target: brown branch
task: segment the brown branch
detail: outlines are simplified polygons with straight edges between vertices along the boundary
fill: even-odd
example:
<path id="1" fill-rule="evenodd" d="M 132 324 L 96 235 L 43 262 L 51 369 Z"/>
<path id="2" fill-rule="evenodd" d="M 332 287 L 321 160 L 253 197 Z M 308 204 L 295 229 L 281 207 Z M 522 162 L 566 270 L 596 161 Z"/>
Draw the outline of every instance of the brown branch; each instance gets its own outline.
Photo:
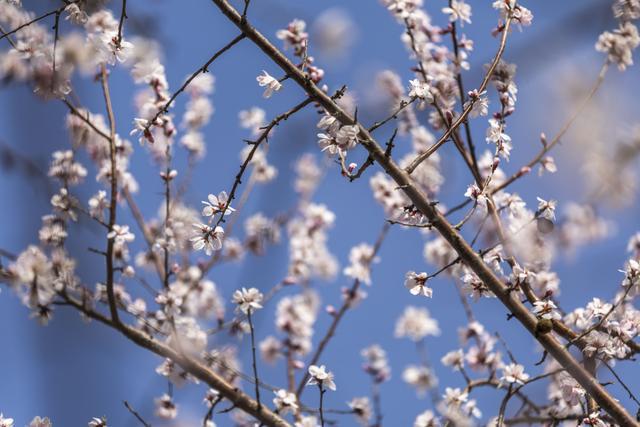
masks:
<path id="1" fill-rule="evenodd" d="M 82 120 L 86 124 L 95 132 L 103 138 L 110 142 L 111 137 L 103 131 L 98 128 L 89 118 L 90 114 L 87 110 L 86 117 L 74 106 L 65 98 L 60 100 L 69 108 L 70 112 Z"/>
<path id="2" fill-rule="evenodd" d="M 60 18 L 61 10 L 57 10 L 55 14 L 55 19 L 53 28 L 54 30 L 53 55 L 52 53 L 52 75 L 51 84 L 50 88 L 52 93 L 55 91 L 56 77 L 56 56 L 57 46 L 59 39 L 59 22 Z"/>
<path id="3" fill-rule="evenodd" d="M 343 175 L 347 176 L 351 183 L 352 182 L 361 177 L 363 174 L 369 167 L 374 165 L 374 161 L 372 157 L 368 155 L 365 161 L 358 170 L 355 174 L 350 173 L 345 166 L 344 156 L 340 153 L 340 162 L 342 170 Z M 387 142 L 386 147 L 385 153 L 389 158 L 391 155 L 391 153 L 394 146 L 394 141 L 398 133 L 398 129 L 396 128 Z"/>
<path id="4" fill-rule="evenodd" d="M 551 415 L 545 416 L 526 416 L 507 419 L 504 421 L 505 425 L 517 425 L 521 424 L 536 425 L 558 425 L 561 421 L 577 420 L 581 420 L 585 416 L 579 414 L 577 415 L 569 415 L 556 417 Z"/>
<path id="5" fill-rule="evenodd" d="M 258 376 L 257 361 L 256 353 L 255 336 L 255 332 L 252 318 L 251 313 L 251 308 L 249 308 L 247 312 L 247 317 L 250 328 L 251 343 L 252 359 L 252 368 L 254 376 L 255 384 L 255 396 L 257 404 L 258 410 L 259 412 L 262 408 L 260 397 L 259 387 L 260 381 Z"/>
<path id="6" fill-rule="evenodd" d="M 123 401 L 123 403 L 128 411 L 145 427 L 151 427 L 151 424 L 147 423 L 140 415 L 127 401 Z"/>
<path id="7" fill-rule="evenodd" d="M 116 222 L 117 201 L 118 193 L 118 187 L 116 165 L 116 136 L 115 119 L 112 106 L 108 82 L 108 72 L 104 63 L 101 67 L 101 81 L 107 112 L 110 126 L 109 145 L 111 174 L 110 179 L 110 193 L 109 220 L 108 224 L 110 233 L 113 229 Z M 106 285 L 109 307 L 112 320 L 116 324 L 120 323 L 114 289 L 114 268 L 113 257 L 115 237 L 107 238 L 106 263 Z"/>
<path id="8" fill-rule="evenodd" d="M 0 34 L 8 37 L 6 37 L 8 42 L 16 51 L 20 51 L 20 50 L 12 38 L 7 36 L 7 34 L 3 27 L 0 24 Z"/>
<path id="9" fill-rule="evenodd" d="M 121 322 L 117 324 L 105 316 L 87 307 L 69 295 L 64 295 L 65 299 L 69 304 L 78 309 L 91 318 L 120 332 L 131 341 L 163 357 L 171 359 L 181 366 L 187 372 L 218 391 L 236 407 L 253 416 L 263 424 L 272 427 L 291 427 L 289 423 L 265 407 L 258 411 L 257 402 L 221 377 L 199 361 L 195 360 L 184 355 L 167 345 L 147 335 L 135 328 Z"/>
<path id="10" fill-rule="evenodd" d="M 451 225 L 412 180 L 406 170 L 401 169 L 391 158 L 386 157 L 383 149 L 364 127 L 356 121 L 319 88 L 269 41 L 235 10 L 227 0 L 212 0 L 219 10 L 251 40 L 303 89 L 327 111 L 344 125 L 358 125 L 361 144 L 383 168 L 409 198 L 420 212 L 426 216 L 438 231 L 456 251 L 465 263 L 487 286 L 506 307 L 511 313 L 529 332 L 576 380 L 584 389 L 594 397 L 598 404 L 618 422 L 624 425 L 637 425 L 636 420 L 604 388 L 556 339 L 552 334 L 536 334 L 538 320 L 493 272 L 473 249 Z M 479 89 L 484 89 L 503 52 L 510 21 L 506 21 L 500 49 Z M 471 110 L 470 104 L 450 128 L 451 132 L 462 123 Z"/>
<path id="11" fill-rule="evenodd" d="M 313 98 L 307 98 L 286 112 L 278 116 L 269 123 L 266 127 L 262 128 L 263 132 L 256 141 L 250 141 L 252 148 L 242 164 L 238 173 L 236 176 L 226 203 L 220 213 L 220 217 L 217 222 L 216 226 L 220 225 L 224 220 L 224 216 L 231 203 L 234 198 L 238 187 L 241 183 L 244 174 L 253 157 L 261 144 L 265 141 L 267 141 L 271 130 L 281 122 L 288 119 L 292 115 L 304 108 L 306 106 L 313 102 Z"/>

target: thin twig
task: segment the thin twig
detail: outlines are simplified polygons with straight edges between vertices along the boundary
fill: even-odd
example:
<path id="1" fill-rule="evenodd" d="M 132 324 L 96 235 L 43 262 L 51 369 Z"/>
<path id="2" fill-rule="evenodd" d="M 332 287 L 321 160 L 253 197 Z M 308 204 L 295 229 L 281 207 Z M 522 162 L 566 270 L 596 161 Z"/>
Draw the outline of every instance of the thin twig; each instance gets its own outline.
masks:
<path id="1" fill-rule="evenodd" d="M 16 33 L 22 29 L 27 27 L 37 22 L 55 14 L 59 14 L 66 8 L 68 4 L 76 3 L 79 0 L 72 0 L 67 2 L 63 5 L 56 9 L 39 16 L 11 30 L 7 32 L 1 32 L 4 33 L 0 36 L 0 40 L 7 38 L 12 35 Z"/>
<path id="2" fill-rule="evenodd" d="M 82 120 L 86 124 L 95 132 L 103 138 L 110 142 L 111 137 L 106 133 L 98 128 L 90 119 L 90 114 L 87 110 L 86 116 L 81 113 L 70 101 L 65 98 L 60 100 L 69 108 L 70 112 Z"/>
<path id="3" fill-rule="evenodd" d="M 477 90 L 481 94 L 486 88 L 504 52 L 506 45 L 507 37 L 513 17 L 509 16 L 506 21 L 502 30 L 502 36 L 498 50 L 492 62 L 487 70 L 483 79 Z M 440 138 L 434 146 L 438 147 L 444 143 L 466 119 L 473 108 L 476 99 L 471 99 L 460 115 Z M 410 165 L 405 168 L 405 171 L 410 175 L 422 161 L 428 157 L 425 152 L 414 159 Z"/>
<path id="4" fill-rule="evenodd" d="M 8 36 L 1 24 L 0 27 L 0 34 L 7 37 L 6 37 L 8 42 L 16 51 L 20 51 L 20 50 L 14 40 L 10 37 L 9 38 Z"/>
<path id="5" fill-rule="evenodd" d="M 343 174 L 348 177 L 351 182 L 361 177 L 364 172 L 371 166 L 374 164 L 374 160 L 372 156 L 368 155 L 365 161 L 355 174 L 351 174 L 346 168 L 344 159 L 341 154 L 341 160 L 340 162 L 342 169 Z M 389 158 L 391 155 L 391 153 L 394 146 L 394 141 L 398 133 L 398 129 L 396 128 L 387 142 L 386 147 L 385 153 Z"/>
<path id="6" fill-rule="evenodd" d="M 55 87 L 57 74 L 56 71 L 56 58 L 57 46 L 59 38 L 59 22 L 60 18 L 61 10 L 57 10 L 55 14 L 55 19 L 53 28 L 54 30 L 54 41 L 53 45 L 52 66 L 52 71 L 51 90 L 53 94 Z"/>
<path id="7" fill-rule="evenodd" d="M 397 108 L 391 115 L 384 119 L 376 122 L 368 128 L 369 132 L 373 132 L 374 131 L 388 122 L 392 120 L 397 118 L 399 113 L 412 104 L 418 99 L 415 95 L 408 100 L 402 100 Z"/>
<path id="8" fill-rule="evenodd" d="M 116 45 L 119 46 L 123 38 L 123 26 L 124 22 L 128 17 L 126 12 L 127 0 L 122 0 L 122 5 L 120 18 L 118 26 L 118 31 Z"/>
<path id="9" fill-rule="evenodd" d="M 341 320 L 350 307 L 351 307 L 353 298 L 355 297 L 360 286 L 360 280 L 355 279 L 353 284 L 349 290 L 343 303 L 338 312 L 334 314 L 333 321 L 319 344 L 308 365 L 315 365 L 319 360 L 324 350 L 333 336 Z M 371 263 L 378 252 L 391 225 L 385 222 L 373 248 L 372 257 L 369 262 Z M 310 377 L 309 373 L 307 371 L 299 383 L 296 391 L 296 395 L 299 399 L 303 392 L 306 384 Z"/>
<path id="10" fill-rule="evenodd" d="M 122 192 L 134 218 L 143 235 L 148 247 L 149 252 L 153 258 L 153 262 L 160 280 L 165 276 L 164 268 L 158 257 L 156 255 L 153 250 L 155 240 L 146 224 L 144 218 L 131 193 L 127 187 L 123 187 Z"/>
<path id="11" fill-rule="evenodd" d="M 219 217 L 212 229 L 213 230 L 225 221 L 225 215 L 233 200 L 235 199 L 238 188 L 241 184 L 244 175 L 255 154 L 262 143 L 268 141 L 269 135 L 273 128 L 279 125 L 283 121 L 287 120 L 291 116 L 313 102 L 312 98 L 307 98 L 290 109 L 273 119 L 269 124 L 260 129 L 263 131 L 255 141 L 247 141 L 253 146 L 247 155 L 234 179 L 234 181 L 228 194 L 227 201 L 219 213 Z M 203 269 L 204 274 L 208 271 L 216 264 L 220 257 L 219 252 L 207 262 Z"/>
<path id="12" fill-rule="evenodd" d="M 574 112 L 565 123 L 557 134 L 553 138 L 550 142 L 544 144 L 541 150 L 525 167 L 521 169 L 492 190 L 492 195 L 502 190 L 510 185 L 518 179 L 527 174 L 525 171 L 529 171 L 537 164 L 542 161 L 545 155 L 556 145 L 560 142 L 562 138 L 568 131 L 597 92 L 604 81 L 609 66 L 609 62 L 605 61 L 600 70 L 597 78 L 591 89 L 585 98 Z"/>
<path id="13" fill-rule="evenodd" d="M 133 408 L 127 401 L 123 401 L 124 404 L 128 411 L 145 427 L 151 427 L 151 424 L 147 423 Z"/>
<path id="14" fill-rule="evenodd" d="M 324 414 L 323 409 L 323 403 L 325 390 L 323 388 L 322 383 L 318 383 L 319 391 L 320 394 L 319 399 L 319 412 L 321 423 L 321 427 L 325 426 Z"/>
<path id="15" fill-rule="evenodd" d="M 382 427 L 382 423 L 383 417 L 382 412 L 381 401 L 380 384 L 374 381 L 372 388 L 373 408 L 374 406 L 375 422 L 373 427 Z"/>
<path id="16" fill-rule="evenodd" d="M 262 407 L 260 399 L 259 385 L 259 381 L 257 365 L 256 349 L 255 340 L 255 334 L 254 327 L 251 314 L 251 309 L 250 307 L 247 313 L 247 317 L 250 328 L 251 339 L 252 353 L 252 366 L 255 382 L 255 394 L 258 410 L 259 412 Z"/>
<path id="17" fill-rule="evenodd" d="M 466 95 L 461 72 L 459 46 L 457 36 L 457 26 L 454 20 L 451 24 L 451 32 L 452 44 L 454 52 L 456 71 L 456 80 L 460 96 L 460 100 L 461 108 L 463 108 L 466 101 Z M 474 145 L 471 132 L 469 120 L 465 120 L 464 123 L 465 132 L 474 170 L 476 170 L 479 174 L 479 169 Z M 451 7 L 452 0 L 449 0 L 449 7 Z"/>
<path id="18" fill-rule="evenodd" d="M 639 408 L 638 409 L 640 412 L 640 401 L 634 394 L 631 390 L 624 382 L 621 378 L 615 371 L 605 360 L 601 359 L 599 359 L 604 365 L 612 374 L 628 394 L 631 399 L 637 404 Z"/>
<path id="19" fill-rule="evenodd" d="M 154 124 L 161 115 L 167 113 L 169 108 L 175 100 L 199 74 L 208 72 L 209 66 L 219 57 L 247 36 L 242 32 L 226 45 L 214 53 L 201 67 L 197 69 L 169 99 L 158 111 L 151 120 L 148 121 L 145 130 L 148 131 L 150 127 Z"/>

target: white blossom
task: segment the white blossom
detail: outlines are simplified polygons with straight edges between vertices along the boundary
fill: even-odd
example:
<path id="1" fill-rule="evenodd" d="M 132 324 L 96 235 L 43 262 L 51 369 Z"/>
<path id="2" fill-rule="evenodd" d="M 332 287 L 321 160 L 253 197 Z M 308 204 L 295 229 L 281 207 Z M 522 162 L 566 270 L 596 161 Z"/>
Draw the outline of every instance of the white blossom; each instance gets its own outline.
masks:
<path id="1" fill-rule="evenodd" d="M 249 311 L 254 312 L 262 307 L 261 303 L 263 299 L 263 294 L 259 290 L 255 288 L 251 288 L 247 289 L 243 287 L 241 290 L 236 290 L 233 295 L 232 300 L 234 304 L 237 304 L 237 310 L 247 314 Z"/>
<path id="2" fill-rule="evenodd" d="M 105 419 L 103 418 L 93 417 L 91 421 L 89 421 L 88 426 L 89 427 L 107 427 L 107 424 Z"/>
<path id="3" fill-rule="evenodd" d="M 258 76 L 256 79 L 260 87 L 265 87 L 265 90 L 263 94 L 263 98 L 269 98 L 272 96 L 273 92 L 278 91 L 282 88 L 282 84 L 276 79 L 263 70 L 263 75 Z"/>
<path id="4" fill-rule="evenodd" d="M 12 418 L 5 418 L 1 412 L 0 414 L 0 427 L 13 427 L 14 425 L 14 419 Z"/>
<path id="5" fill-rule="evenodd" d="M 275 396 L 273 402 L 276 408 L 281 414 L 285 415 L 290 412 L 295 413 L 298 409 L 296 395 L 284 389 L 280 389 L 274 392 Z"/>
<path id="6" fill-rule="evenodd" d="M 425 308 L 420 308 L 409 306 L 405 310 L 402 316 L 397 320 L 395 328 L 395 336 L 398 338 L 407 337 L 414 341 L 419 341 L 423 338 L 430 335 L 436 336 L 440 334 L 440 330 L 438 326 L 438 322 L 430 317 L 428 310 Z"/>
<path id="7" fill-rule="evenodd" d="M 600 36 L 596 44 L 596 50 L 608 54 L 608 60 L 616 64 L 620 70 L 624 70 L 633 63 L 632 51 L 640 45 L 640 36 L 637 27 L 632 23 L 628 21 L 620 25 L 620 27 L 612 32 L 606 31 Z"/>
<path id="8" fill-rule="evenodd" d="M 471 23 L 471 6 L 465 3 L 464 0 L 451 0 L 449 7 L 442 8 L 442 12 L 449 15 L 449 20 L 452 22 L 459 20 L 462 27 L 464 22 Z"/>
<path id="9" fill-rule="evenodd" d="M 464 363 L 464 355 L 463 350 L 459 349 L 454 351 L 451 351 L 446 354 L 441 359 L 442 364 L 446 366 L 451 366 L 455 371 L 459 370 L 463 367 Z"/>
<path id="10" fill-rule="evenodd" d="M 349 255 L 350 265 L 344 269 L 344 274 L 347 276 L 361 281 L 368 285 L 371 285 L 370 271 L 372 263 L 378 261 L 377 257 L 374 256 L 374 247 L 364 243 L 353 247 L 351 250 Z"/>
<path id="11" fill-rule="evenodd" d="M 445 393 L 443 396 L 445 403 L 449 406 L 459 406 L 468 401 L 468 393 L 461 390 L 461 389 L 457 388 L 445 387 Z"/>
<path id="12" fill-rule="evenodd" d="M 434 413 L 430 410 L 426 410 L 417 416 L 414 422 L 413 427 L 439 427 L 440 423 Z"/>
<path id="13" fill-rule="evenodd" d="M 417 79 L 409 80 L 410 88 L 408 95 L 411 97 L 416 97 L 428 103 L 433 103 L 433 96 L 431 93 L 429 84 L 425 82 L 421 81 Z"/>
<path id="14" fill-rule="evenodd" d="M 433 290 L 426 285 L 428 277 L 427 273 L 423 272 L 417 273 L 413 271 L 406 272 L 404 285 L 409 291 L 413 295 L 423 295 L 426 297 L 432 297 Z"/>
<path id="15" fill-rule="evenodd" d="M 561 316 L 556 309 L 557 308 L 554 302 L 550 300 L 540 300 L 535 302 L 534 303 L 534 313 L 539 317 L 544 319 L 559 320 Z"/>
<path id="16" fill-rule="evenodd" d="M 503 374 L 500 380 L 503 383 L 512 384 L 516 383 L 520 384 L 524 384 L 528 380 L 530 376 L 524 372 L 524 366 L 519 364 L 511 363 L 503 367 Z"/>
<path id="17" fill-rule="evenodd" d="M 156 409 L 155 413 L 159 418 L 167 420 L 171 420 L 176 418 L 177 414 L 177 407 L 170 396 L 164 393 L 163 395 L 155 399 Z"/>
<path id="18" fill-rule="evenodd" d="M 202 216 L 210 217 L 224 210 L 224 215 L 228 215 L 234 212 L 236 210 L 231 207 L 229 202 L 227 193 L 225 191 L 221 191 L 217 196 L 213 194 L 208 194 L 208 201 L 201 201 L 205 205 L 202 212 Z"/>
<path id="19" fill-rule="evenodd" d="M 251 130 L 253 136 L 257 136 L 262 132 L 261 128 L 266 125 L 265 118 L 266 120 L 266 114 L 264 110 L 258 107 L 253 107 L 248 110 L 244 110 L 240 111 L 238 115 L 240 122 L 240 127 Z"/>
<path id="20" fill-rule="evenodd" d="M 129 226 L 123 225 L 114 224 L 111 231 L 107 235 L 107 239 L 113 239 L 116 244 L 125 244 L 131 242 L 135 239 L 135 235 L 130 232 Z"/>
<path id="21" fill-rule="evenodd" d="M 327 388 L 334 391 L 336 390 L 336 386 L 334 380 L 334 376 L 332 372 L 327 372 L 324 365 L 319 366 L 312 365 L 307 369 L 310 377 L 306 385 L 318 385 L 323 388 Z"/>
<path id="22" fill-rule="evenodd" d="M 222 241 L 224 237 L 224 230 L 220 225 L 213 228 L 205 224 L 199 223 L 194 223 L 193 226 L 198 232 L 198 234 L 190 239 L 195 250 L 204 250 L 207 255 L 211 256 L 213 252 L 222 249 Z"/>
<path id="23" fill-rule="evenodd" d="M 428 368 L 424 366 L 408 365 L 403 372 L 402 377 L 405 382 L 415 388 L 418 395 L 420 397 L 424 395 L 426 391 L 434 387 L 438 384 L 438 380 L 434 373 Z"/>
<path id="24" fill-rule="evenodd" d="M 368 426 L 372 415 L 372 409 L 370 401 L 367 397 L 355 397 L 347 404 L 351 409 L 355 415 L 359 423 L 364 426 Z"/>
<path id="25" fill-rule="evenodd" d="M 551 200 L 547 201 L 537 196 L 538 203 L 539 202 L 537 211 L 540 216 L 547 219 L 551 221 L 555 221 L 555 212 L 557 201 L 555 200 Z"/>

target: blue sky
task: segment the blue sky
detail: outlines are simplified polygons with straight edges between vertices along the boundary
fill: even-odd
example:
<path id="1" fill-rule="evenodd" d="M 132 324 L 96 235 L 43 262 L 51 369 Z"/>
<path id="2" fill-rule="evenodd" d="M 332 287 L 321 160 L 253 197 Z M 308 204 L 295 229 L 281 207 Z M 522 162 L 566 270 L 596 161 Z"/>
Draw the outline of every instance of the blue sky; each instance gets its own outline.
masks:
<path id="1" fill-rule="evenodd" d="M 35 415 L 49 415 L 57 426 L 82 426 L 93 416 L 106 415 L 113 427 L 137 425 L 121 403 L 125 399 L 154 424 L 152 399 L 165 391 L 167 385 L 153 372 L 160 359 L 132 345 L 116 333 L 95 324 L 85 324 L 74 311 L 56 310 L 55 319 L 46 329 L 37 325 L 9 291 L 0 293 L 0 411 L 14 418 L 21 427 Z M 329 395 L 327 407 L 342 408 L 351 397 L 370 394 L 369 380 L 361 369 L 360 349 L 377 342 L 389 351 L 393 379 L 382 386 L 383 411 L 388 425 L 409 425 L 417 414 L 430 407 L 428 399 L 419 399 L 401 379 L 402 368 L 420 360 L 411 341 L 393 339 L 394 322 L 407 304 L 426 306 L 447 333 L 427 340 L 428 353 L 439 374 L 441 385 L 463 386 L 463 379 L 438 366 L 440 357 L 458 346 L 455 329 L 466 321 L 453 284 L 446 279 L 434 281 L 434 299 L 418 302 L 401 289 L 406 270 L 429 271 L 422 255 L 424 237 L 417 232 L 393 228 L 380 253 L 382 262 L 375 266 L 368 300 L 347 315 L 322 362 L 335 372 L 338 391 Z M 504 58 L 518 63 L 519 102 L 516 114 L 508 121 L 515 152 L 506 169 L 511 173 L 539 149 L 537 136 L 542 131 L 552 136 L 570 112 L 562 82 L 582 83 L 584 91 L 597 75 L 602 56 L 592 49 L 598 34 L 614 25 L 608 4 L 577 0 L 561 2 L 546 0 L 524 2 L 535 14 L 533 27 L 512 34 Z M 237 112 L 257 104 L 272 118 L 303 99 L 303 93 L 290 81 L 271 100 L 264 100 L 254 78 L 262 69 L 279 76 L 276 67 L 246 39 L 210 68 L 216 79 L 215 114 L 205 130 L 209 155 L 197 168 L 185 198 L 196 206 L 207 194 L 230 188 L 246 133 L 237 124 Z M 337 7 L 349 15 L 358 29 L 350 52 L 338 61 L 317 56 L 318 63 L 326 69 L 326 82 L 334 89 L 345 83 L 364 104 L 378 71 L 389 68 L 409 80 L 411 63 L 399 39 L 402 29 L 377 1 L 335 1 L 309 2 L 268 0 L 252 4 L 250 18 L 263 33 L 275 40 L 274 33 L 296 17 L 312 22 L 319 13 Z M 173 89 L 237 32 L 208 0 L 150 0 L 131 3 L 129 14 L 133 19 L 154 18 L 140 29 L 154 28 L 163 44 L 168 81 Z M 627 238 L 639 228 L 637 203 L 622 210 L 602 209 L 603 213 L 617 224 L 615 235 L 579 252 L 574 257 L 560 256 L 554 267 L 562 279 L 562 300 L 567 310 L 585 304 L 593 296 L 611 298 L 619 285 Z M 26 87 L 0 87 L 0 141 L 45 167 L 50 151 L 68 146 L 64 125 L 64 105 L 37 101 Z M 329 237 L 330 247 L 345 266 L 350 247 L 361 242 L 373 242 L 384 220 L 382 209 L 372 200 L 367 178 L 349 184 L 332 168 L 314 199 L 329 206 L 338 217 Z M 317 152 L 312 110 L 308 110 L 285 123 L 272 140 L 268 157 L 280 170 L 276 181 L 256 191 L 244 214 L 260 211 L 273 215 L 295 203 L 291 183 L 293 162 L 305 151 Z M 40 179 L 29 179 L 1 165 L 0 200 L 10 201 L 0 211 L 0 246 L 15 252 L 36 241 L 40 217 L 48 212 L 48 192 Z M 512 188 L 532 205 L 537 195 L 562 200 L 584 201 L 586 196 L 570 134 L 554 155 L 561 171 L 554 177 L 529 176 Z M 211 277 L 227 297 L 241 285 L 267 289 L 287 273 L 287 247 L 281 243 L 266 258 L 247 257 L 242 264 L 213 270 Z M 473 24 L 464 27 L 464 32 L 476 41 L 471 70 L 464 74 L 467 89 L 473 88 L 482 78 L 482 65 L 492 57 L 498 42 L 488 34 L 497 19 L 489 2 L 470 2 L 474 7 Z M 490 331 L 500 331 L 519 360 L 527 365 L 539 358 L 539 351 L 515 321 L 505 322 L 506 311 L 495 300 L 479 302 L 474 311 Z M 633 67 L 624 75 L 612 69 L 597 100 L 616 113 L 611 135 L 637 122 L 629 88 L 638 89 L 637 71 Z M 147 218 L 155 215 L 161 203 L 161 182 L 147 153 L 136 146 L 132 167 L 141 186 L 138 202 Z M 126 72 L 116 72 L 111 82 L 119 134 L 127 134 L 135 114 L 132 101 L 133 85 Z M 85 223 L 71 247 L 82 263 L 79 270 L 89 285 L 101 279 L 101 258 L 86 252 L 87 243 L 102 232 Z M 449 179 L 440 196 L 445 204 L 460 201 L 468 179 L 453 151 L 444 151 L 443 167 Z M 177 401 L 198 419 L 204 414 L 202 385 L 176 390 Z M 92 111 L 103 112 L 101 95 L 96 83 L 77 83 L 78 95 Z M 333 283 L 318 283 L 325 304 L 339 304 L 340 287 L 349 283 L 342 275 Z M 496 414 L 501 398 L 497 393 L 482 391 L 475 396 L 485 414 Z M 274 303 L 256 316 L 258 337 L 272 333 Z M 374 105 L 360 111 L 364 123 L 386 116 L 384 108 Z M 283 367 L 279 366 L 263 375 L 268 383 L 283 384 Z M 325 332 L 330 317 L 321 312 L 316 329 L 316 339 Z M 42 11 L 51 10 L 53 2 L 23 1 L 26 6 Z M 483 145 L 485 122 L 472 123 L 475 139 Z M 441 19 L 439 11 L 445 1 L 426 2 L 429 12 Z M 245 367 L 250 367 L 248 342 L 240 343 Z M 83 193 L 89 197 L 98 187 L 89 179 Z M 533 396 L 544 396 L 544 387 L 532 386 Z M 612 385 L 619 399 L 629 406 L 628 398 Z M 355 425 L 349 416 L 341 420 L 340 425 Z M 353 156 L 360 164 L 366 155 L 359 152 Z M 180 116 L 184 103 L 177 102 L 176 115 Z M 628 385 L 640 386 L 637 375 Z"/>

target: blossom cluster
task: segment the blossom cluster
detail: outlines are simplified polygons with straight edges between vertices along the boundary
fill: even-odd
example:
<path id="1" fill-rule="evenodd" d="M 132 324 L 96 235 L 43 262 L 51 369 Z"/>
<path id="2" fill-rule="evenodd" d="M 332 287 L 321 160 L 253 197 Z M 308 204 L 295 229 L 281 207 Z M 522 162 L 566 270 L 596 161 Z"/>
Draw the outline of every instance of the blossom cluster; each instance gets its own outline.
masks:
<path id="1" fill-rule="evenodd" d="M 206 67 L 237 43 L 233 41 L 171 92 L 160 44 L 144 37 L 129 37 L 124 8 L 119 16 L 98 2 L 68 1 L 46 16 L 36 17 L 15 0 L 0 2 L 0 28 L 10 47 L 0 53 L 0 76 L 6 83 L 26 83 L 43 100 L 56 99 L 68 108 L 65 123 L 70 147 L 54 151 L 44 175 L 54 186 L 33 243 L 14 255 L 0 250 L 0 279 L 43 326 L 62 307 L 75 308 L 86 321 L 96 320 L 162 357 L 154 372 L 170 385 L 156 394 L 154 417 L 180 421 L 186 412 L 173 389 L 204 383 L 205 427 L 211 427 L 226 412 L 236 425 L 288 425 L 316 427 L 335 422 L 324 417 L 350 415 L 363 426 L 382 425 L 381 392 L 395 380 L 396 362 L 404 360 L 399 380 L 420 398 L 430 392 L 432 406 L 411 412 L 415 427 L 502 425 L 512 416 L 510 398 L 522 405 L 511 423 L 575 421 L 589 426 L 623 425 L 615 394 L 603 386 L 605 368 L 637 400 L 613 369 L 633 362 L 639 352 L 640 314 L 635 302 L 640 293 L 640 232 L 630 237 L 613 297 L 595 296 L 569 307 L 563 295 L 557 260 L 616 232 L 594 199 L 582 204 L 538 194 L 518 194 L 512 185 L 537 167 L 540 175 L 556 173 L 561 165 L 550 154 L 574 119 L 552 140 L 541 134 L 539 152 L 525 166 L 513 167 L 523 145 L 512 131 L 519 108 L 517 66 L 505 59 L 505 48 L 513 30 L 533 24 L 533 12 L 515 0 L 492 1 L 495 27 L 487 31 L 499 44 L 477 87 L 464 90 L 475 42 L 462 32 L 475 21 L 471 2 L 451 0 L 432 17 L 424 0 L 384 0 L 380 1 L 402 29 L 400 40 L 412 63 L 408 70 L 383 69 L 374 78 L 388 116 L 366 127 L 358 116 L 359 98 L 344 87 L 331 97 L 322 70 L 308 51 L 313 32 L 298 18 L 275 34 L 294 58 L 290 60 L 247 22 L 253 7 L 248 0 L 237 25 L 245 35 L 286 71 L 281 79 L 263 71 L 255 78 L 266 99 L 283 90 L 283 82 L 294 80 L 310 98 L 269 122 L 273 100 L 262 99 L 266 105 L 245 105 L 237 115 L 240 128 L 251 136 L 234 157 L 240 168 L 225 184 L 208 183 L 193 206 L 190 194 L 198 161 L 211 168 L 226 160 L 208 141 L 207 127 L 213 115 L 216 79 Z M 397 300 L 410 302 L 398 311 L 392 333 L 400 350 L 368 342 L 359 352 L 371 395 L 359 391 L 338 409 L 324 407 L 348 366 L 332 366 L 326 352 L 348 312 L 370 303 L 369 293 L 379 293 L 383 284 Z M 378 238 L 359 239 L 340 250 L 350 236 L 339 234 L 342 208 L 325 201 L 326 174 L 355 181 L 377 163 L 366 184 L 386 221 Z M 314 107 L 317 145 L 294 161 L 290 189 L 294 200 L 256 211 L 252 196 L 262 189 L 273 200 L 281 175 L 268 145 L 283 132 L 274 128 L 308 105 Z M 605 54 L 603 74 L 612 63 L 621 71 L 633 65 L 633 52 L 640 44 L 636 22 L 640 17 L 638 0 L 614 0 L 613 13 L 619 27 L 600 34 L 594 49 Z M 382 283 L 376 271 L 385 255 L 382 246 L 388 234 L 408 232 L 417 227 L 424 264 L 392 268 L 391 283 Z M 135 84 L 133 130 L 142 147 L 136 147 L 120 133 L 111 99 L 120 70 Z M 255 257 L 286 252 L 274 286 L 254 274 L 255 282 L 229 288 L 222 271 L 252 269 Z M 525 364 L 525 355 L 494 330 L 498 317 L 518 323 L 545 349 L 539 364 Z M 151 159 L 160 193 L 157 206 L 137 206 L 140 185 L 132 168 L 135 149 Z M 97 232 L 87 248 L 105 274 L 96 283 L 79 276 L 79 255 L 71 240 L 86 225 Z M 72 83 L 90 75 L 103 93 L 106 114 L 94 113 L 80 104 Z M 461 302 L 466 318 L 456 325 L 438 318 L 437 301 L 450 290 Z M 489 387 L 504 401 L 497 415 L 480 406 L 478 387 Z M 548 394 L 544 404 L 528 397 L 526 385 L 543 380 Z M 473 144 L 472 120 L 485 122 L 484 149 Z M 458 343 L 442 351 L 433 344 L 458 326 Z M 640 144 L 634 136 L 626 151 L 612 156 L 619 160 L 640 154 Z M 52 427 L 51 419 L 36 416 L 28 427 Z M 487 306 L 499 313 L 490 323 L 477 313 Z M 107 427 L 107 417 L 88 420 L 88 427 Z M 0 427 L 14 427 L 15 420 L 0 414 Z M 287 375 L 280 379 L 262 373 L 267 367 Z M 361 167 L 350 159 L 367 151 Z M 42 23 L 50 15 L 55 19 L 53 29 Z M 379 142 L 384 129 L 389 130 L 386 145 Z M 416 247 L 402 241 L 405 252 Z M 228 2 L 212 2 L 224 10 Z M 183 156 L 188 164 L 179 175 Z M 341 281 L 345 286 L 320 285 Z M 416 350 L 404 355 L 404 345 Z M 429 362 L 436 352 L 440 362 Z"/>

